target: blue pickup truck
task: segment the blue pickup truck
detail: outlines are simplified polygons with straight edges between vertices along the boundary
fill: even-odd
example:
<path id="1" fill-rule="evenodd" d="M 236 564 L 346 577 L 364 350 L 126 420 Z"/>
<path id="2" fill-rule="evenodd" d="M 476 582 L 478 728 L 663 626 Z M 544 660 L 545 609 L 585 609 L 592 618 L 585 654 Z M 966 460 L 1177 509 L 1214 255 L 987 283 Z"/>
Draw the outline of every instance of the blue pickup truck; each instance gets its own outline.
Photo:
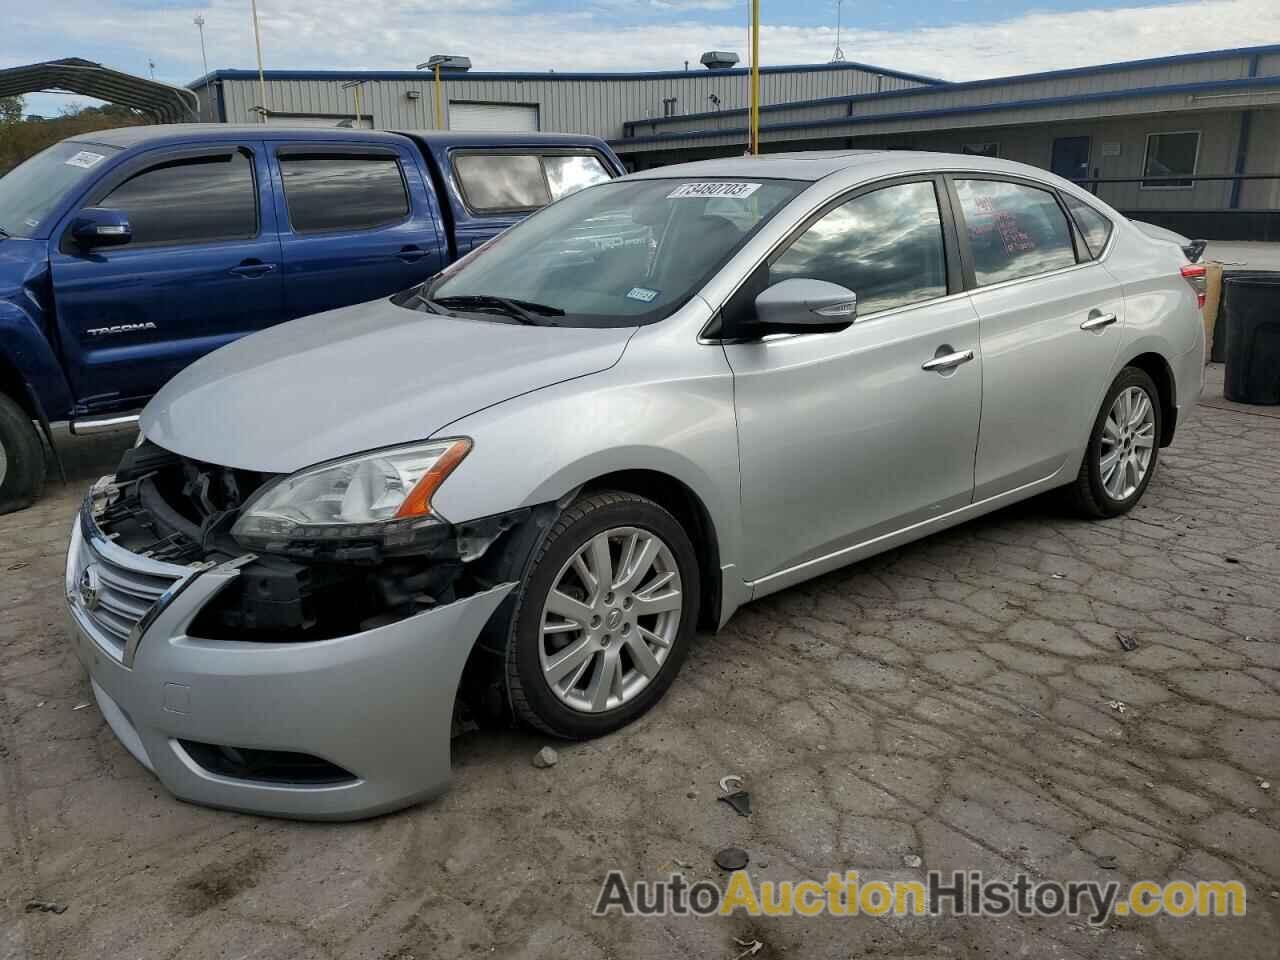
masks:
<path id="1" fill-rule="evenodd" d="M 135 127 L 88 134 L 56 144 L 0 178 L 0 513 L 24 507 L 41 494 L 46 462 L 41 433 L 51 442 L 50 422 L 69 421 L 73 434 L 124 424 L 170 377 L 200 356 L 250 332 L 287 320 L 385 296 L 419 282 L 536 209 L 574 190 L 625 172 L 617 157 L 597 138 L 573 135 L 387 131 L 195 124 Z"/>

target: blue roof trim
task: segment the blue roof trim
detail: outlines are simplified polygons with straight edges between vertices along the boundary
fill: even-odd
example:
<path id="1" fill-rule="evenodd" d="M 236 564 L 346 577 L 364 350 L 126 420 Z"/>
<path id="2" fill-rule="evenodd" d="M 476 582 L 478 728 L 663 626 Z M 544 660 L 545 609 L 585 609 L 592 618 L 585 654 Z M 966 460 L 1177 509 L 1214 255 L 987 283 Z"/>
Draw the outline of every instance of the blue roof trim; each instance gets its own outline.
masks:
<path id="1" fill-rule="evenodd" d="M 1097 102 L 1135 97 L 1204 92 L 1235 89 L 1250 90 L 1255 88 L 1280 87 L 1280 75 L 1252 78 L 1133 88 L 1111 91 L 961 107 L 953 107 L 880 114 L 813 119 L 761 125 L 761 132 L 814 128 L 844 128 L 872 123 L 990 113 L 1014 109 L 1039 108 Z M 621 147 L 649 143 L 663 143 L 683 140 L 730 136 L 745 136 L 749 130 L 745 125 L 685 132 L 613 139 L 608 141 L 612 147 Z"/>
<path id="2" fill-rule="evenodd" d="M 519 80 L 603 80 L 616 81 L 666 79 L 715 76 L 746 76 L 750 68 L 738 67 L 722 70 L 710 71 L 705 69 L 644 72 L 565 72 L 533 71 L 515 72 L 497 71 L 442 72 L 442 78 L 450 81 Z M 263 73 L 266 80 L 428 80 L 433 75 L 427 71 L 268 70 Z M 945 80 L 852 61 L 837 63 L 761 66 L 761 74 L 790 73 L 805 73 L 836 70 L 858 70 L 935 86 L 945 85 Z M 257 70 L 235 69 L 218 69 L 187 84 L 192 89 L 222 79 L 258 81 Z"/>
<path id="3" fill-rule="evenodd" d="M 931 86 L 873 93 L 819 98 L 762 105 L 759 111 L 766 112 L 840 102 L 855 102 L 871 99 L 889 99 L 937 92 L 941 89 L 948 91 L 959 91 L 1018 83 L 1096 75 L 1127 70 L 1240 57 L 1256 58 L 1273 53 L 1280 53 L 1280 44 L 1253 47 L 1235 48 L 1112 63 L 1101 65 L 977 80 L 935 84 Z M 718 111 L 705 111 L 670 117 L 627 120 L 626 124 L 645 124 L 666 125 L 688 120 L 749 113 L 749 108 L 737 107 Z"/>

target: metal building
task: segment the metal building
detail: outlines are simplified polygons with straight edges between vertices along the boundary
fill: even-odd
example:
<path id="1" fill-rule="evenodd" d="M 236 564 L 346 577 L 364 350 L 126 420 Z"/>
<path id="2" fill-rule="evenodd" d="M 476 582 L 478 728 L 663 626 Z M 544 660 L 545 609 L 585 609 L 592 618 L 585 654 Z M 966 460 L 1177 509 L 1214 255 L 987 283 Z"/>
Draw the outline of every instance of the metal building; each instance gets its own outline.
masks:
<path id="1" fill-rule="evenodd" d="M 983 153 L 1034 164 L 1084 183 L 1118 208 L 1199 236 L 1280 238 L 1280 44 L 1182 55 L 970 82 L 948 83 L 858 62 L 762 68 L 761 143 L 764 150 L 878 147 Z M 588 133 L 606 138 L 632 169 L 743 152 L 747 137 L 747 69 L 694 69 L 651 73 L 494 73 L 446 71 L 441 78 L 442 124 L 457 129 L 536 129 Z M 359 125 L 383 128 L 436 126 L 432 75 L 418 72 L 267 71 L 263 100 L 255 71 L 223 70 L 192 83 L 209 120 Z"/>

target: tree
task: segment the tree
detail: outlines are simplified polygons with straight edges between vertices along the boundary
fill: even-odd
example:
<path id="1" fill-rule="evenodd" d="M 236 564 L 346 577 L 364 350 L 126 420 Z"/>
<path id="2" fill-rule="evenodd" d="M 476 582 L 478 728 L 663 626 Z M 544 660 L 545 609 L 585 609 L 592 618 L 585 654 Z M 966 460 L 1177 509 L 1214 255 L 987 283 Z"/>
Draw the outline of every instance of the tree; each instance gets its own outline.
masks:
<path id="1" fill-rule="evenodd" d="M 23 114 L 23 101 L 21 96 L 0 98 L 0 125 L 6 125 L 21 121 Z"/>

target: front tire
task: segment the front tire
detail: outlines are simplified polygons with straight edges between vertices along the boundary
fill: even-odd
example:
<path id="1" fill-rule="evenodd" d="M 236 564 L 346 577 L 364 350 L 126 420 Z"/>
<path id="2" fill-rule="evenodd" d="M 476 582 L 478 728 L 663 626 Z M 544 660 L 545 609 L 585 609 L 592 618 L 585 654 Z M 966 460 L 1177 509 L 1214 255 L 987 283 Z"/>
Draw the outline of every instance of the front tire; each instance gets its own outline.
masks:
<path id="1" fill-rule="evenodd" d="M 1117 377 L 1101 405 L 1077 479 L 1066 491 L 1070 505 L 1082 516 L 1093 520 L 1126 514 L 1142 497 L 1156 470 L 1162 426 L 1162 412 L 1158 390 L 1150 376 L 1138 367 L 1125 367 Z"/>
<path id="2" fill-rule="evenodd" d="M 44 446 L 30 416 L 7 395 L 0 394 L 0 514 L 16 511 L 31 505 L 42 494 L 46 476 L 46 463 Z"/>
<path id="3" fill-rule="evenodd" d="M 505 681 L 511 709 L 520 720 L 548 734 L 567 739 L 585 739 L 613 732 L 649 710 L 665 694 L 688 652 L 697 622 L 700 587 L 697 558 L 686 531 L 668 511 L 651 500 L 628 492 L 606 491 L 582 496 L 563 511 L 538 550 L 517 599 L 505 653 Z"/>

